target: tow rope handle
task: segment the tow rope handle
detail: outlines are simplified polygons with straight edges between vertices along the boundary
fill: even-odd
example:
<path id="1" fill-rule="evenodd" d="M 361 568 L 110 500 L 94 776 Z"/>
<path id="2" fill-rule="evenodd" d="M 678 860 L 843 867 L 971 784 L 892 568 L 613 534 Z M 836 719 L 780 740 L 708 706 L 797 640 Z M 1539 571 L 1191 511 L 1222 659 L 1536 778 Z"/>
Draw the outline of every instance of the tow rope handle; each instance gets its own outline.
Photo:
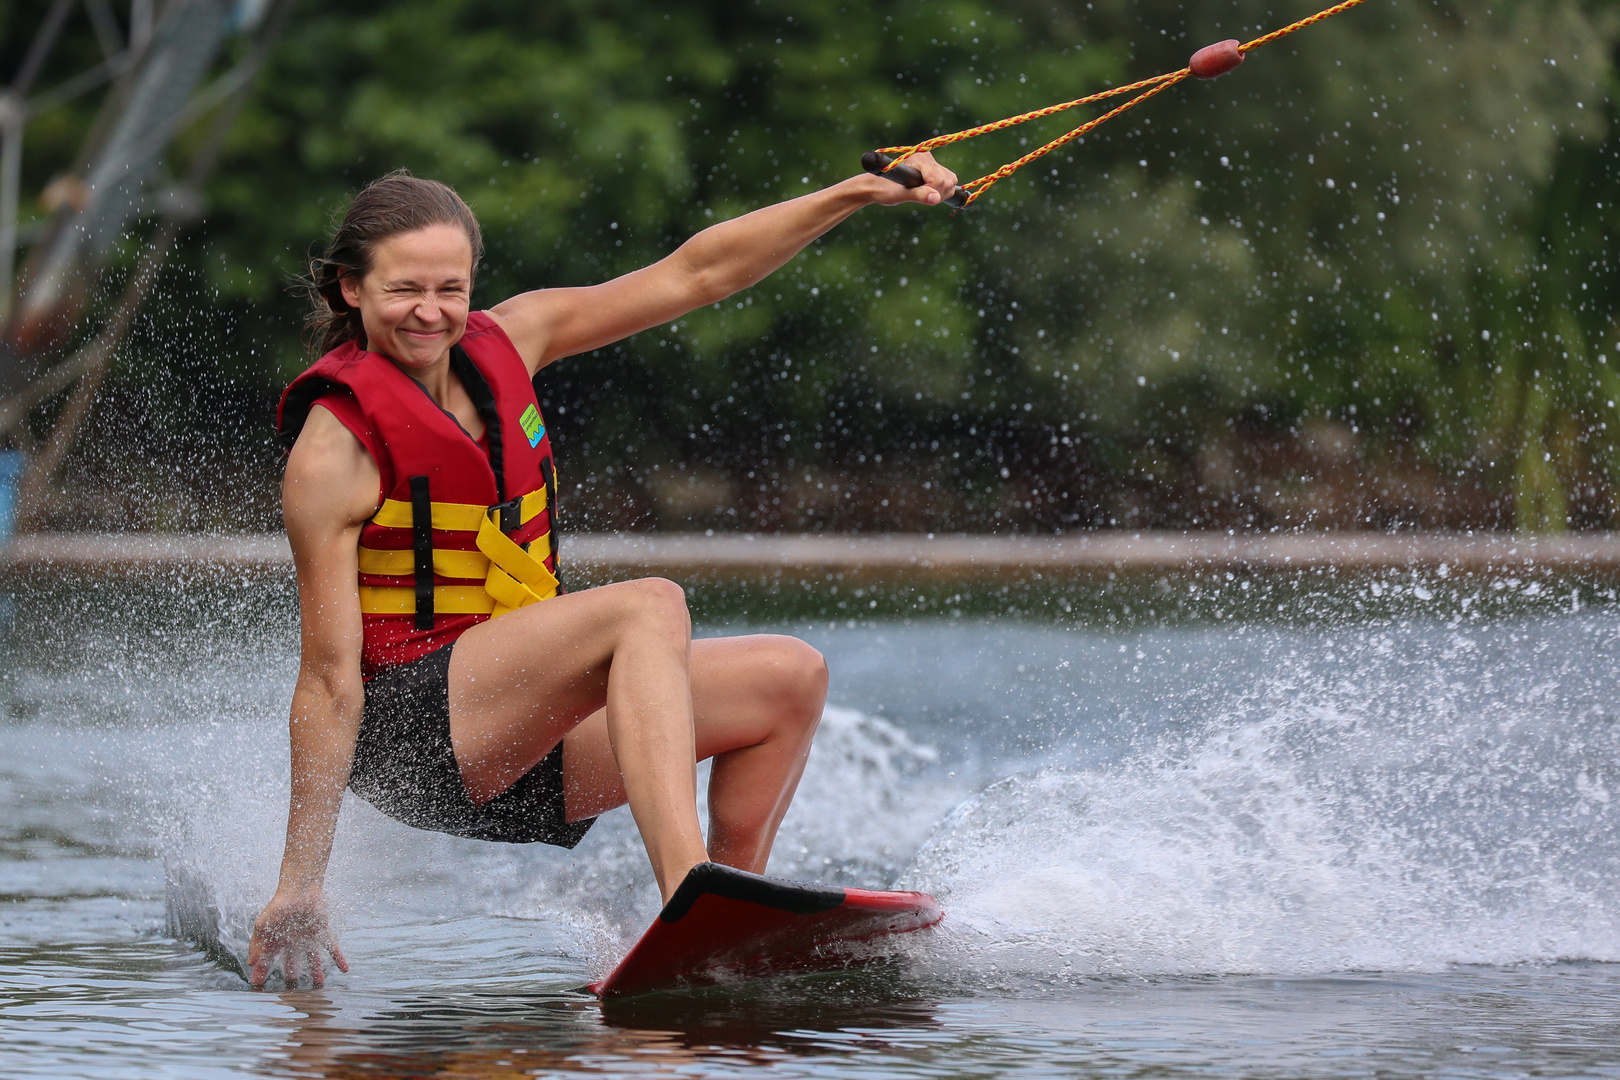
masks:
<path id="1" fill-rule="evenodd" d="M 1197 50 L 1184 68 L 1066 102 L 950 134 L 936 136 L 917 144 L 887 147 L 866 152 L 862 158 L 862 169 L 913 189 L 925 183 L 919 170 L 904 163 L 912 156 L 981 135 L 1128 93 L 1136 96 L 995 171 L 960 185 L 941 203 L 955 211 L 969 206 L 995 183 L 1058 148 L 1085 135 L 1107 121 L 1190 77 L 1207 80 L 1227 74 L 1243 63 L 1248 52 L 1360 5 L 1365 0 L 1340 0 L 1332 6 L 1246 43 L 1231 38 Z"/>
<path id="2" fill-rule="evenodd" d="M 888 179 L 904 187 L 913 189 L 924 185 L 925 181 L 920 171 L 912 166 L 904 164 L 894 165 L 894 157 L 877 150 L 864 153 L 861 160 L 863 169 L 868 173 Z M 960 185 L 940 204 L 958 211 L 967 205 L 969 192 Z"/>

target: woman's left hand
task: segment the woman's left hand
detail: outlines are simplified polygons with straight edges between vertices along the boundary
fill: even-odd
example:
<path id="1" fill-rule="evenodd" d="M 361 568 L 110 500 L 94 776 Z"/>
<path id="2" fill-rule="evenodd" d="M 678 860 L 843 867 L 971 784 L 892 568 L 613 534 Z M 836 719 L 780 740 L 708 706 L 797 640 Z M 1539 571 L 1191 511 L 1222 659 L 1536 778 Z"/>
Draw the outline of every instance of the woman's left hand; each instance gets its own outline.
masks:
<path id="1" fill-rule="evenodd" d="M 953 194 L 958 186 L 956 174 L 938 163 L 930 153 L 923 152 L 906 159 L 904 164 L 920 171 L 925 182 L 920 186 L 911 189 L 886 178 L 881 178 L 882 186 L 874 188 L 874 201 L 882 205 L 896 205 L 911 202 L 932 206 Z"/>

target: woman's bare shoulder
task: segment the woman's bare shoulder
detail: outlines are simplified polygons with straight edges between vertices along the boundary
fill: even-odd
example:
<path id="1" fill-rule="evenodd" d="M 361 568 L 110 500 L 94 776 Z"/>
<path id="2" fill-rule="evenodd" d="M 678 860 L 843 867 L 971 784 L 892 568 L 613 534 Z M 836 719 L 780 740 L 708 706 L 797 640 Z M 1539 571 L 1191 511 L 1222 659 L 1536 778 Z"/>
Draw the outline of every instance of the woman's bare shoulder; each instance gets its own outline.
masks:
<path id="1" fill-rule="evenodd" d="M 532 375 L 545 365 L 545 347 L 551 333 L 551 310 L 550 297 L 559 290 L 540 289 L 517 294 L 484 312 L 506 335 Z"/>
<path id="2" fill-rule="evenodd" d="M 359 438 L 326 408 L 316 403 L 289 454 L 282 486 L 284 516 L 291 535 L 296 523 L 323 532 L 334 527 L 340 530 L 356 526 L 370 517 L 381 503 L 380 476 L 376 463 Z"/>

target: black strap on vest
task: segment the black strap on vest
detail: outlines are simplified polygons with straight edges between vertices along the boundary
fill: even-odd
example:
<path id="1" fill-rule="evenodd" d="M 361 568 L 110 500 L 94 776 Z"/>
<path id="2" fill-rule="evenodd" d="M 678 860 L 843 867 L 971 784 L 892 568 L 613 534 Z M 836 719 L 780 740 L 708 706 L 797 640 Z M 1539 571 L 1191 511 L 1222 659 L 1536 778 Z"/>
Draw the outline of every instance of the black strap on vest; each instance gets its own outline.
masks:
<path id="1" fill-rule="evenodd" d="M 414 563 L 415 609 L 415 630 L 432 630 L 434 623 L 434 584 L 432 510 L 428 475 L 409 477 L 411 496 Z"/>
<path id="2" fill-rule="evenodd" d="M 551 460 L 543 459 L 540 464 L 543 477 L 546 486 L 550 531 L 550 551 L 560 584 L 561 564 L 558 554 L 560 531 L 555 477 Z"/>
<path id="3" fill-rule="evenodd" d="M 559 584 L 558 591 L 563 594 L 567 591 L 562 582 L 562 564 L 558 553 L 560 537 L 560 526 L 557 495 L 557 485 L 553 469 L 552 460 L 542 460 L 541 468 L 548 495 L 550 534 L 550 550 Z M 542 397 L 542 373 L 536 373 L 532 378 L 531 383 L 537 403 Z M 553 438 L 552 450 L 555 455 L 556 444 Z"/>
<path id="4" fill-rule="evenodd" d="M 461 345 L 457 344 L 451 348 L 451 366 L 474 405 L 486 428 L 487 455 L 494 475 L 497 493 L 496 503 L 504 503 L 509 499 L 504 469 L 504 444 L 502 436 L 502 424 L 493 392 L 488 383 Z"/>

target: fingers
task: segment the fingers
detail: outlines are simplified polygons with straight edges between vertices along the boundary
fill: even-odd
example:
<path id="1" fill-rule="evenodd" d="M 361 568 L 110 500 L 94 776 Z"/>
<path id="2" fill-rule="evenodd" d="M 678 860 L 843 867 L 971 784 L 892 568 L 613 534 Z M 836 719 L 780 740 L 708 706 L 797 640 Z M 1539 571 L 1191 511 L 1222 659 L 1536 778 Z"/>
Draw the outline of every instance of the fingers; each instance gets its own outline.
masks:
<path id="1" fill-rule="evenodd" d="M 311 947 L 302 953 L 289 949 L 281 951 L 283 984 L 286 989 L 295 989 L 299 984 L 301 972 L 308 971 L 313 988 L 322 988 L 327 974 L 322 949 Z M 268 950 L 261 950 L 249 963 L 249 984 L 252 989 L 263 989 L 279 955 Z M 347 974 L 350 966 L 336 943 L 330 943 L 323 948 L 329 951 L 338 970 Z"/>
<path id="2" fill-rule="evenodd" d="M 912 201 L 927 206 L 937 205 L 956 194 L 959 186 L 954 172 L 941 165 L 927 152 L 915 154 L 903 162 L 907 170 L 915 170 L 922 178 L 922 183 L 915 187 L 904 187 L 892 173 L 885 177 L 895 184 L 894 188 L 874 188 L 874 201 L 884 205 L 897 205 Z"/>
<path id="3" fill-rule="evenodd" d="M 914 197 L 927 205 L 935 205 L 955 192 L 958 185 L 956 173 L 939 164 L 929 153 L 919 153 L 906 161 L 921 172 L 925 182 L 923 186 L 913 190 Z"/>
<path id="4" fill-rule="evenodd" d="M 250 987 L 254 989 L 262 989 L 267 979 L 274 955 L 264 948 L 260 932 L 256 929 L 250 941 L 247 959 Z"/>
<path id="5" fill-rule="evenodd" d="M 291 953 L 282 954 L 278 952 L 266 951 L 260 958 L 258 962 L 252 965 L 249 978 L 250 988 L 257 990 L 264 989 L 271 973 L 277 966 L 277 960 L 281 961 L 280 966 L 284 986 L 291 986 L 295 980 L 293 973 L 293 959 Z"/>

